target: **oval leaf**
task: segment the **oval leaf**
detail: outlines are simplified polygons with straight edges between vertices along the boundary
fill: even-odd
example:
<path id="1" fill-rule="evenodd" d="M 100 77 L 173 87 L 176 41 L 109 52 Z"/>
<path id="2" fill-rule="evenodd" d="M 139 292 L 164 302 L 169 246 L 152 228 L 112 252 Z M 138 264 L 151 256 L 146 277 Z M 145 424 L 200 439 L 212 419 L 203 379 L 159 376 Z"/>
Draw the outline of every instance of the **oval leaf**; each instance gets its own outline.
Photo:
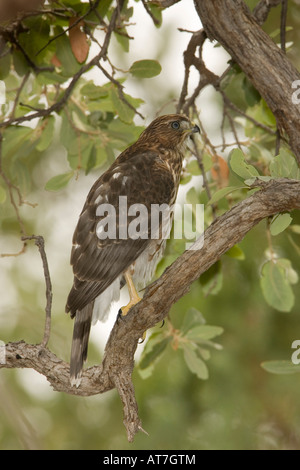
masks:
<path id="1" fill-rule="evenodd" d="M 77 20 L 76 16 L 69 19 L 69 25 L 71 28 L 69 31 L 69 35 L 72 52 L 79 63 L 84 63 L 87 58 L 89 50 L 89 46 L 86 35 L 81 29 L 84 25 L 84 21 L 81 21 L 73 27 L 72 26 Z"/>
<path id="2" fill-rule="evenodd" d="M 110 96 L 114 107 L 116 112 L 121 120 L 126 123 L 131 123 L 133 119 L 135 112 L 134 110 L 127 105 L 125 101 L 121 99 L 116 89 L 112 88 Z"/>
<path id="3" fill-rule="evenodd" d="M 218 326 L 203 325 L 199 325 L 192 328 L 187 332 L 186 337 L 188 339 L 191 341 L 197 342 L 201 342 L 209 340 L 223 333 L 223 328 Z"/>
<path id="4" fill-rule="evenodd" d="M 144 356 L 139 365 L 140 369 L 144 369 L 148 367 L 153 363 L 155 359 L 157 359 L 164 350 L 169 342 L 170 342 L 171 337 L 167 337 L 156 343 L 148 353 Z"/>
<path id="5" fill-rule="evenodd" d="M 270 229 L 271 234 L 274 236 L 278 235 L 280 233 L 286 229 L 291 223 L 293 219 L 292 218 L 289 213 L 284 213 L 286 214 L 279 214 L 274 217 L 271 222 Z"/>
<path id="6" fill-rule="evenodd" d="M 193 326 L 196 326 L 205 324 L 205 320 L 201 313 L 196 309 L 192 307 L 192 308 L 188 309 L 185 315 L 181 326 L 181 330 L 183 334 L 187 333 Z"/>
<path id="7" fill-rule="evenodd" d="M 129 70 L 130 73 L 134 76 L 138 78 L 151 78 L 158 75 L 161 71 L 161 66 L 158 61 L 154 60 L 141 60 L 133 63 Z"/>
<path id="8" fill-rule="evenodd" d="M 227 256 L 240 260 L 244 260 L 245 259 L 245 255 L 243 251 L 238 245 L 234 245 L 233 247 L 229 249 L 226 253 Z"/>
<path id="9" fill-rule="evenodd" d="M 45 190 L 50 191 L 57 191 L 65 187 L 73 176 L 74 172 L 68 172 L 70 173 L 66 173 L 59 175 L 55 176 L 48 181 L 45 186 Z"/>
<path id="10" fill-rule="evenodd" d="M 235 173 L 243 179 L 248 179 L 250 178 L 259 176 L 259 174 L 255 167 L 246 163 L 243 152 L 239 149 L 233 149 L 230 155 L 230 166 L 233 172 Z"/>
<path id="11" fill-rule="evenodd" d="M 207 367 L 203 360 L 197 355 L 196 351 L 186 345 L 186 347 L 184 347 L 183 353 L 184 355 L 184 359 L 188 367 L 192 373 L 196 374 L 198 378 L 205 380 L 208 379 L 208 375 L 209 376 Z"/>
<path id="12" fill-rule="evenodd" d="M 229 187 L 222 188 L 214 193 L 210 200 L 208 202 L 209 205 L 211 205 L 215 203 L 221 199 L 234 191 L 245 188 L 247 187 L 241 187 L 231 186 L 227 186 Z"/>
<path id="13" fill-rule="evenodd" d="M 284 312 L 289 312 L 292 308 L 294 304 L 294 295 L 291 287 L 286 275 L 286 270 L 277 262 L 271 261 L 267 261 L 264 265 L 262 269 L 261 286 L 264 296 L 268 304 L 275 309 Z"/>
<path id="14" fill-rule="evenodd" d="M 276 374 L 288 374 L 299 373 L 300 371 L 300 365 L 296 365 L 291 362 L 292 361 L 280 360 L 275 360 L 273 361 L 268 361 L 264 362 L 261 364 L 262 368 L 271 373 Z"/>

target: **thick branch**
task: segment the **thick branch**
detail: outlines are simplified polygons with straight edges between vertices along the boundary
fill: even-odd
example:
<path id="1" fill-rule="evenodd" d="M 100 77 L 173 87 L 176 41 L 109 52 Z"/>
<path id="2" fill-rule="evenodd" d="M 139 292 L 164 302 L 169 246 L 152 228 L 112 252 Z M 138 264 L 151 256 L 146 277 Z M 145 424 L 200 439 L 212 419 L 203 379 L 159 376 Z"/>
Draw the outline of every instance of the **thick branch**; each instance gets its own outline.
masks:
<path id="1" fill-rule="evenodd" d="M 243 0 L 198 0 L 194 0 L 195 6 L 208 37 L 219 41 L 239 65 L 265 100 L 274 114 L 281 130 L 287 131 L 292 149 L 300 164 L 300 107 L 292 102 L 293 82 L 300 79 L 300 74 L 291 63 L 283 52 L 261 28 L 245 4 Z"/>
<path id="2" fill-rule="evenodd" d="M 260 181 L 256 182 L 261 189 L 248 198 L 239 203 L 212 223 L 201 238 L 197 240 L 191 249 L 184 252 L 163 274 L 160 278 L 147 288 L 143 300 L 130 310 L 127 316 L 115 323 L 106 346 L 103 360 L 101 366 L 88 368 L 83 373 L 80 388 L 71 387 L 69 379 L 69 364 L 60 359 L 53 353 L 40 345 L 27 344 L 23 341 L 6 345 L 6 360 L 0 367 L 13 368 L 32 368 L 45 376 L 55 390 L 77 395 L 87 396 L 105 392 L 117 387 L 124 406 L 124 423 L 127 429 L 128 437 L 131 441 L 135 433 L 142 429 L 137 409 L 131 377 L 134 364 L 134 355 L 139 339 L 146 330 L 152 327 L 166 316 L 172 305 L 187 293 L 192 283 L 234 245 L 242 240 L 249 231 L 264 218 L 271 216 L 277 213 L 300 208 L 300 180 L 278 179 L 267 183 Z"/>

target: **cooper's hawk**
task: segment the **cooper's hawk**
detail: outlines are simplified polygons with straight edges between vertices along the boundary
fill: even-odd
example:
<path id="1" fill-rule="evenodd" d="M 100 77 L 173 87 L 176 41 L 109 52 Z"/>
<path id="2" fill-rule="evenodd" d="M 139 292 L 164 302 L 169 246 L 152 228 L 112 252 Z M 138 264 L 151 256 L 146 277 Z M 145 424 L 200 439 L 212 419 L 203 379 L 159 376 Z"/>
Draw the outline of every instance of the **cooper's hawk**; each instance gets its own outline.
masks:
<path id="1" fill-rule="evenodd" d="M 86 359 L 91 323 L 100 320 L 105 320 L 111 303 L 119 299 L 120 288 L 127 282 L 131 302 L 121 310 L 124 316 L 132 306 L 140 300 L 134 285 L 143 288 L 153 277 L 156 266 L 162 255 L 166 243 L 162 217 L 154 217 L 152 209 L 164 205 L 171 208 L 176 199 L 187 138 L 200 129 L 182 115 L 173 114 L 156 118 L 142 133 L 136 143 L 122 152 L 112 165 L 93 185 L 88 195 L 74 233 L 71 259 L 74 275 L 74 283 L 67 300 L 66 312 L 70 312 L 71 318 L 75 317 L 70 364 L 70 376 L 72 385 L 79 386 L 83 363 Z"/>

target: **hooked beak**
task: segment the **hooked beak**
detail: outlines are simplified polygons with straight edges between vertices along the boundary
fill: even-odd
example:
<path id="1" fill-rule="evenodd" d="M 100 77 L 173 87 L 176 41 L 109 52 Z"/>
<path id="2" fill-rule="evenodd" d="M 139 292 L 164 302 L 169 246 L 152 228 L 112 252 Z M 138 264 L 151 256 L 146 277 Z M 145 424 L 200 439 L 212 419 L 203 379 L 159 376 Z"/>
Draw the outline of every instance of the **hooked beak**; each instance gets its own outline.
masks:
<path id="1" fill-rule="evenodd" d="M 200 133 L 200 129 L 199 126 L 193 123 L 192 124 L 193 128 L 192 126 L 191 131 L 193 133 Z"/>

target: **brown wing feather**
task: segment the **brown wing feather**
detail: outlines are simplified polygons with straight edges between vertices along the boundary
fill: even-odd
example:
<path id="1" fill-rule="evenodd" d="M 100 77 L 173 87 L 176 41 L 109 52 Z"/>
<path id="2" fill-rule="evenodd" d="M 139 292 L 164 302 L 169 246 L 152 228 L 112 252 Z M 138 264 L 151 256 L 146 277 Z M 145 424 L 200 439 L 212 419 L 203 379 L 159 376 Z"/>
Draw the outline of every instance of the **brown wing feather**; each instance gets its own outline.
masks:
<path id="1" fill-rule="evenodd" d="M 79 219 L 73 238 L 73 247 L 71 255 L 71 262 L 74 273 L 74 283 L 67 300 L 66 311 L 70 311 L 72 316 L 76 315 L 76 310 L 80 310 L 95 299 L 99 295 L 121 274 L 134 262 L 147 246 L 150 240 L 150 236 L 146 239 L 119 239 L 121 238 L 99 240 L 96 230 L 101 217 L 96 215 L 97 208 L 102 201 L 116 207 L 117 236 L 119 228 L 118 224 L 119 214 L 119 196 L 127 196 L 127 206 L 137 203 L 144 204 L 148 210 L 148 223 L 150 219 L 151 204 L 158 204 L 169 203 L 176 195 L 174 180 L 167 166 L 156 153 L 147 151 L 147 153 L 133 153 L 129 159 L 124 159 L 124 153 L 117 159 L 110 169 L 101 176 L 92 187 Z M 148 225 L 150 231 L 150 223 Z"/>

